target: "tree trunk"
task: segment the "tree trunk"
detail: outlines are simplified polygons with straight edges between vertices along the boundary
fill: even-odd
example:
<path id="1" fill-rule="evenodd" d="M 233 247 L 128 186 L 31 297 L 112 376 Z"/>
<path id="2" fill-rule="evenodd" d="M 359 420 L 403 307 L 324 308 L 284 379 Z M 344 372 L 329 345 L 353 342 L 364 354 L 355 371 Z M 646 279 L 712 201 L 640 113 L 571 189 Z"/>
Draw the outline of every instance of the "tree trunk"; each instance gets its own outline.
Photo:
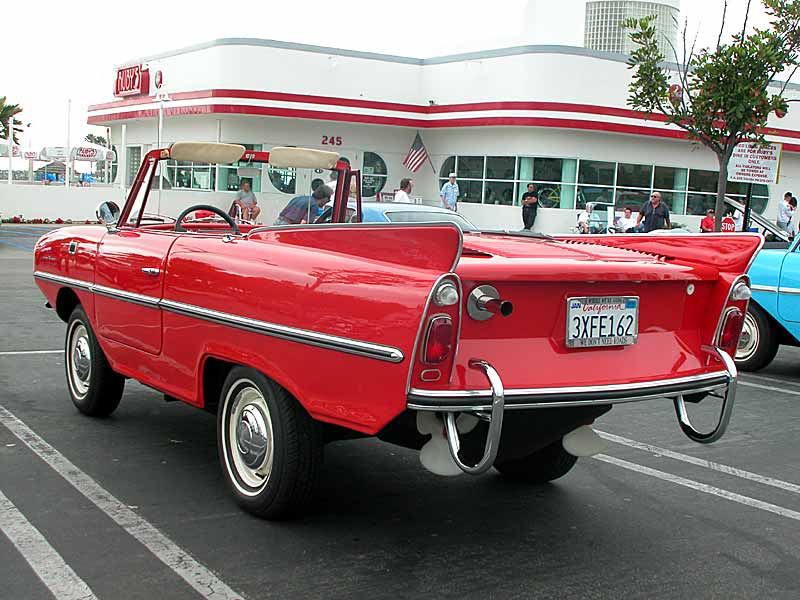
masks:
<path id="1" fill-rule="evenodd" d="M 717 196 L 715 204 L 715 224 L 714 231 L 717 232 L 721 231 L 721 223 L 725 213 L 725 206 L 724 201 L 726 192 L 728 175 L 728 164 L 732 152 L 732 148 L 723 154 L 717 154 L 719 165 L 719 170 L 717 192 Z"/>

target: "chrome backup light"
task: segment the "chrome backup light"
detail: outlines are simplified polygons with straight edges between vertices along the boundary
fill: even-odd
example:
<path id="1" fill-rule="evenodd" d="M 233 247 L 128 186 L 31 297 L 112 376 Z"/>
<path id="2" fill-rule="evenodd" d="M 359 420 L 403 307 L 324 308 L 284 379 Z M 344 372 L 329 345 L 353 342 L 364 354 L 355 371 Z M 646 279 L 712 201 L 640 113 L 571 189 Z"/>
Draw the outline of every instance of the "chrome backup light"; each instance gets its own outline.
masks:
<path id="1" fill-rule="evenodd" d="M 458 289 L 453 282 L 445 281 L 440 284 L 435 291 L 433 296 L 433 300 L 436 305 L 441 307 L 454 305 L 458 303 L 459 299 Z"/>
<path id="2" fill-rule="evenodd" d="M 752 296 L 751 288 L 744 282 L 739 281 L 734 287 L 731 293 L 731 299 L 734 301 L 743 301 L 750 300 Z"/>

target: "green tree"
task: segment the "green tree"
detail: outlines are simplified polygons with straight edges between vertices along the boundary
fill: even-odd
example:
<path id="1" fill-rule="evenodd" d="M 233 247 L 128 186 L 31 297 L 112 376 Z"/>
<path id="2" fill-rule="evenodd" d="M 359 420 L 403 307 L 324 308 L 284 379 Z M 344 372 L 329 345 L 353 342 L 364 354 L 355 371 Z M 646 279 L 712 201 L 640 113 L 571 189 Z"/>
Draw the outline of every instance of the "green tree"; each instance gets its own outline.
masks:
<path id="1" fill-rule="evenodd" d="M 105 137 L 89 133 L 85 136 L 84 141 L 105 147 L 107 146 L 107 141 Z M 107 165 L 105 161 L 100 161 L 95 164 L 95 175 L 99 181 L 105 181 Z"/>
<path id="2" fill-rule="evenodd" d="M 8 125 L 10 120 L 13 119 L 13 143 L 19 143 L 18 134 L 22 132 L 22 122 L 14 117 L 22 112 L 22 108 L 16 104 L 7 104 L 7 97 L 4 96 L 0 98 L 0 136 L 5 142 L 8 138 Z"/>
<path id="3" fill-rule="evenodd" d="M 105 147 L 106 147 L 107 142 L 105 137 L 96 135 L 90 133 L 85 136 L 85 141 Z"/>
<path id="4" fill-rule="evenodd" d="M 624 26 L 632 30 L 629 37 L 638 45 L 627 62 L 634 73 L 629 88 L 628 104 L 636 109 L 663 115 L 667 123 L 675 125 L 686 131 L 689 138 L 704 145 L 716 155 L 719 165 L 719 174 L 716 205 L 716 231 L 720 230 L 728 176 L 728 164 L 736 144 L 745 141 L 765 143 L 764 133 L 770 114 L 784 116 L 791 101 L 784 97 L 786 85 L 773 82 L 776 76 L 791 69 L 787 83 L 798 69 L 800 44 L 800 0 L 761 0 L 770 21 L 769 27 L 747 33 L 747 23 L 751 4 L 748 0 L 743 26 L 727 44 L 722 43 L 727 7 L 725 3 L 716 47 L 695 51 L 694 46 L 687 50 L 685 27 L 683 34 L 683 50 L 681 58 L 673 48 L 677 68 L 668 68 L 658 47 L 653 17 L 626 20 Z"/>

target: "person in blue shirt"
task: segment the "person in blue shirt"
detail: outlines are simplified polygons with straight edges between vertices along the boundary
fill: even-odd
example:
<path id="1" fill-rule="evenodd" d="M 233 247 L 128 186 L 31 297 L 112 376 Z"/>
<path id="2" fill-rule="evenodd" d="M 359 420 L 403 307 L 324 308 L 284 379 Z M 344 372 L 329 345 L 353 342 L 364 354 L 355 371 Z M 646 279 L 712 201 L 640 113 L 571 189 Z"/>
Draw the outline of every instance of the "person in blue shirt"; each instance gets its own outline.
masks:
<path id="1" fill-rule="evenodd" d="M 277 225 L 313 223 L 322 212 L 331 195 L 331 189 L 326 185 L 321 185 L 310 195 L 298 196 L 292 199 L 282 211 L 273 224 Z"/>
<path id="2" fill-rule="evenodd" d="M 459 194 L 459 188 L 456 182 L 456 174 L 452 171 L 449 175 L 449 180 L 442 186 L 440 194 L 443 207 L 450 210 L 455 211 L 457 210 L 457 201 Z"/>

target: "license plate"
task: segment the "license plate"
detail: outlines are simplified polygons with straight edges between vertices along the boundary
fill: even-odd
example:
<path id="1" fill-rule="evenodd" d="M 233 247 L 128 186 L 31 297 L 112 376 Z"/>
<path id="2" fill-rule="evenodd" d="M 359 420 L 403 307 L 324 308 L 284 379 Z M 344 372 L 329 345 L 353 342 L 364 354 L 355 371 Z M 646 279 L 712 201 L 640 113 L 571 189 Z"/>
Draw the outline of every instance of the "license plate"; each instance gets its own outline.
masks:
<path id="1" fill-rule="evenodd" d="M 634 296 L 615 296 L 611 297 L 575 297 L 567 299 L 566 338 L 566 346 L 576 348 L 617 346 L 634 344 L 638 336 L 638 322 L 639 298 Z"/>

